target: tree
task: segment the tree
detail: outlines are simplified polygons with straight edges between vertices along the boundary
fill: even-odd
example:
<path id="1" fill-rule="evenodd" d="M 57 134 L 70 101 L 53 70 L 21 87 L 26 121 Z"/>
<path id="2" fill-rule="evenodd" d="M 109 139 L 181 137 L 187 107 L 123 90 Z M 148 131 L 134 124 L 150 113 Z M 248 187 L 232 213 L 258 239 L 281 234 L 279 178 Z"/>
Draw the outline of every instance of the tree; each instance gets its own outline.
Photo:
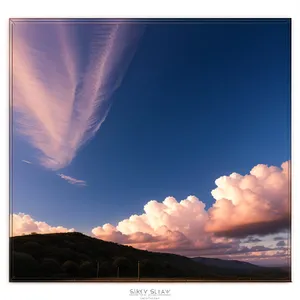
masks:
<path id="1" fill-rule="evenodd" d="M 96 270 L 93 264 L 90 261 L 86 261 L 82 263 L 79 268 L 79 272 L 80 276 L 91 278 L 96 276 Z"/>
<path id="2" fill-rule="evenodd" d="M 170 263 L 168 261 L 164 261 L 163 263 L 163 267 L 167 269 L 170 269 L 171 267 Z"/>
<path id="3" fill-rule="evenodd" d="M 117 270 L 117 276 L 126 275 L 128 275 L 131 265 L 129 260 L 127 258 L 123 257 L 118 257 L 114 259 L 113 265 Z"/>
<path id="4" fill-rule="evenodd" d="M 78 274 L 79 268 L 78 264 L 73 261 L 69 260 L 68 260 L 63 263 L 62 268 L 66 273 L 70 275 L 75 276 Z"/>
<path id="5" fill-rule="evenodd" d="M 77 252 L 69 248 L 61 248 L 53 246 L 49 247 L 46 247 L 45 250 L 45 254 L 49 257 L 57 259 L 61 264 L 64 262 L 69 260 L 79 263 L 81 259 L 79 257 Z"/>
<path id="6" fill-rule="evenodd" d="M 23 246 L 23 250 L 27 253 L 35 257 L 40 255 L 42 251 L 42 247 L 39 243 L 30 241 L 26 242 L 25 242 Z"/>
<path id="7" fill-rule="evenodd" d="M 155 276 L 156 273 L 155 270 L 156 265 L 152 260 L 148 259 L 143 259 L 140 263 L 141 276 L 151 276 L 149 277 Z"/>
<path id="8" fill-rule="evenodd" d="M 105 261 L 101 263 L 99 269 L 99 277 L 103 277 L 102 276 L 106 277 L 111 275 L 112 267 L 111 263 L 107 261 Z"/>
<path id="9" fill-rule="evenodd" d="M 11 262 L 11 277 L 15 278 L 16 277 L 34 277 L 38 276 L 39 266 L 38 262 L 29 254 L 20 252 L 14 252 L 12 253 Z"/>
<path id="10" fill-rule="evenodd" d="M 85 262 L 87 262 L 91 260 L 91 258 L 87 255 L 83 253 L 79 253 L 78 256 L 78 257 L 80 260 L 81 264 Z"/>
<path id="11" fill-rule="evenodd" d="M 50 258 L 46 258 L 42 261 L 41 265 L 41 269 L 44 276 L 53 276 L 61 273 L 61 268 L 59 264 L 55 259 Z"/>

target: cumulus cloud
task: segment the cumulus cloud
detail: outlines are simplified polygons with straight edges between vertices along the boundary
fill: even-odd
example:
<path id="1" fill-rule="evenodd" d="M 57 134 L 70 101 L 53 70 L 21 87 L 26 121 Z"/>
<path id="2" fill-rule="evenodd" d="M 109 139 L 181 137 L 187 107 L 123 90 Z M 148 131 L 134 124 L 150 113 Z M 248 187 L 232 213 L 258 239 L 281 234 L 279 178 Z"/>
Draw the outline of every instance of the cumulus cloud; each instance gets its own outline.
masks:
<path id="1" fill-rule="evenodd" d="M 222 177 L 216 181 L 217 187 L 212 193 L 215 198 L 215 203 L 207 210 L 204 203 L 195 196 L 190 196 L 178 202 L 174 197 L 167 197 L 162 203 L 152 199 L 144 207 L 144 212 L 139 215 L 133 215 L 126 219 L 122 220 L 115 226 L 111 224 L 106 224 L 92 228 L 92 235 L 103 240 L 129 245 L 141 249 L 163 252 L 170 252 L 190 256 L 202 256 L 231 258 L 256 257 L 267 259 L 284 258 L 288 258 L 289 248 L 281 237 L 283 228 L 288 228 L 290 215 L 289 206 L 289 188 L 288 163 L 282 164 L 282 169 L 260 165 L 253 168 L 249 175 L 244 176 L 235 174 L 227 177 Z M 54 228 L 43 222 L 37 222 L 26 214 L 13 215 L 13 235 L 33 232 L 65 232 L 69 230 L 60 226 Z M 257 237 L 265 233 L 270 241 L 278 241 L 276 248 Z M 73 184 L 82 184 L 82 181 L 62 174 L 58 175 Z M 268 235 L 276 233 L 280 228 L 280 235 L 275 237 Z M 247 243 L 261 243 L 258 245 L 247 245 Z"/>
<path id="2" fill-rule="evenodd" d="M 38 150 L 40 164 L 49 169 L 58 170 L 69 164 L 76 155 L 78 149 L 94 136 L 107 116 L 111 104 L 110 97 L 119 86 L 134 52 L 141 31 L 139 26 L 127 24 L 96 24 L 86 23 L 74 24 L 63 22 L 50 22 L 45 23 L 33 22 L 16 22 L 13 27 L 13 54 L 13 101 L 14 121 L 19 133 L 29 141 L 34 148 Z"/>
<path id="3" fill-rule="evenodd" d="M 23 213 L 17 213 L 19 214 L 14 214 L 10 215 L 11 227 L 11 233 L 10 231 L 11 236 L 19 236 L 25 234 L 29 234 L 33 232 L 44 234 L 49 233 L 53 233 L 74 232 L 74 228 L 68 229 L 64 227 L 61 226 L 53 227 L 44 222 L 34 220 L 31 216 Z"/>
<path id="4" fill-rule="evenodd" d="M 208 217 L 206 212 L 204 203 L 194 196 L 190 196 L 186 199 L 178 202 L 172 197 L 168 197 L 161 203 L 154 200 L 148 202 L 144 208 L 145 213 L 141 215 L 133 215 L 128 219 L 121 221 L 115 228 L 112 224 L 107 224 L 94 228 L 91 232 L 97 237 L 103 239 L 126 244 L 137 245 L 142 249 L 157 249 L 161 250 L 165 249 L 191 246 L 192 243 L 198 246 L 203 246 L 209 243 L 209 238 L 204 231 L 204 225 Z M 202 239 L 196 239 L 202 235 Z"/>
<path id="5" fill-rule="evenodd" d="M 249 175 L 242 176 L 236 173 L 216 179 L 217 188 L 211 192 L 216 201 L 210 209 L 206 210 L 203 202 L 193 195 L 179 202 L 173 197 L 168 197 L 161 203 L 154 200 L 149 201 L 144 207 L 144 213 L 140 215 L 133 215 L 126 219 L 121 221 L 115 226 L 108 224 L 92 228 L 92 234 L 101 239 L 130 245 L 142 249 L 163 251 L 193 255 L 213 253 L 217 255 L 222 253 L 228 255 L 249 252 L 260 252 L 270 250 L 270 247 L 258 246 L 248 247 L 240 245 L 240 238 L 247 238 L 246 242 L 250 243 L 261 242 L 259 238 L 250 237 L 254 235 L 263 235 L 277 232 L 289 227 L 290 212 L 289 208 L 290 202 L 289 186 L 290 182 L 289 173 L 289 161 L 282 164 L 281 168 L 258 165 L 252 169 Z"/>
<path id="6" fill-rule="evenodd" d="M 225 235 L 230 236 L 242 237 L 253 234 L 264 235 L 281 231 L 290 226 L 290 178 L 289 169 L 290 163 L 289 161 L 282 164 L 280 168 L 260 164 L 254 167 L 251 171 L 249 175 L 243 176 L 234 172 L 229 176 L 223 176 L 216 180 L 217 188 L 212 191 L 212 195 L 217 200 L 209 210 L 210 219 L 206 227 L 207 231 L 213 232 L 221 236 Z"/>
<path id="7" fill-rule="evenodd" d="M 60 173 L 56 175 L 60 176 L 59 177 L 65 180 L 69 183 L 75 185 L 82 186 L 86 186 L 86 181 L 77 179 L 70 176 L 65 175 L 61 173 Z"/>

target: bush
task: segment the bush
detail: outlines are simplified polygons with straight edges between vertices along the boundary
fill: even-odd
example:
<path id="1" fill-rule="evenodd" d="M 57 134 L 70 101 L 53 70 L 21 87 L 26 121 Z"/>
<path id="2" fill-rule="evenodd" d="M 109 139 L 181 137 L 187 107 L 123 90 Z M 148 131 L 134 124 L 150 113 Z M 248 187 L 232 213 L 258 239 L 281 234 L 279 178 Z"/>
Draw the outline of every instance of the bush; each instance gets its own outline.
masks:
<path id="1" fill-rule="evenodd" d="M 119 276 L 121 276 L 128 275 L 130 270 L 131 264 L 129 260 L 127 258 L 123 257 L 118 257 L 114 260 L 113 265 L 116 269 L 119 268 Z"/>
<path id="2" fill-rule="evenodd" d="M 89 256 L 83 253 L 79 253 L 78 255 L 78 259 L 79 258 L 81 263 L 87 262 L 91 260 Z"/>
<path id="3" fill-rule="evenodd" d="M 144 259 L 140 261 L 140 276 L 143 277 L 155 277 L 161 272 L 162 266 L 158 264 L 155 260 L 148 259 Z"/>
<path id="4" fill-rule="evenodd" d="M 80 263 L 80 258 L 78 257 L 78 253 L 77 253 L 69 248 L 48 247 L 47 247 L 45 250 L 47 257 L 55 258 L 56 259 L 61 263 L 62 263 L 68 260 L 74 261 L 78 263 L 79 261 Z"/>
<path id="5" fill-rule="evenodd" d="M 22 249 L 23 247 L 24 252 L 25 252 L 35 257 L 39 257 L 41 254 L 43 249 L 41 245 L 39 243 L 30 241 L 24 243 Z"/>
<path id="6" fill-rule="evenodd" d="M 79 268 L 78 264 L 73 261 L 69 260 L 63 263 L 62 268 L 64 271 L 70 275 L 75 276 L 78 274 Z"/>
<path id="7" fill-rule="evenodd" d="M 130 263 L 128 259 L 124 257 L 116 257 L 113 263 L 114 268 L 115 267 L 130 267 Z"/>
<path id="8" fill-rule="evenodd" d="M 38 276 L 39 272 L 39 265 L 37 261 L 30 255 L 26 253 L 18 252 L 13 252 L 11 258 L 11 276 L 12 278 L 21 277 L 34 277 Z"/>
<path id="9" fill-rule="evenodd" d="M 42 263 L 41 266 L 41 272 L 42 272 L 44 276 L 52 276 L 55 274 L 61 273 L 61 268 L 58 262 L 54 259 L 49 258 L 45 258 Z"/>
<path id="10" fill-rule="evenodd" d="M 96 277 L 96 269 L 94 265 L 90 262 L 88 261 L 86 261 L 82 263 L 79 268 L 79 272 L 80 276 L 87 277 Z"/>
<path id="11" fill-rule="evenodd" d="M 103 277 L 110 276 L 112 273 L 112 267 L 111 263 L 107 262 L 109 261 L 105 261 L 101 263 L 99 269 L 99 275 L 98 273 L 99 277 L 105 276 Z"/>

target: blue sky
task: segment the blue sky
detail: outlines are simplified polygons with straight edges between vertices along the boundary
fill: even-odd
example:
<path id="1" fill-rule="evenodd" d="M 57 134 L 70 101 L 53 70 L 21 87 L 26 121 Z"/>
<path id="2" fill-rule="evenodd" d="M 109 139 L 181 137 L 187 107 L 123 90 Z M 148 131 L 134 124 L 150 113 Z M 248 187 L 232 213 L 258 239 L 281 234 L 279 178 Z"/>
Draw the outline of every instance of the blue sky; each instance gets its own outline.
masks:
<path id="1" fill-rule="evenodd" d="M 194 23 L 148 23 L 137 45 L 135 53 L 119 87 L 109 99 L 111 107 L 104 122 L 93 138 L 80 149 L 70 164 L 58 172 L 86 181 L 87 186 L 82 187 L 70 184 L 56 175 L 56 173 L 36 163 L 36 152 L 25 138 L 16 133 L 13 137 L 12 163 L 12 213 L 24 212 L 35 219 L 88 233 L 93 227 L 107 223 L 115 224 L 133 214 L 141 214 L 146 203 L 151 200 L 163 201 L 167 196 L 174 196 L 178 201 L 195 194 L 209 209 L 215 201 L 211 194 L 217 178 L 236 172 L 242 175 L 247 175 L 255 165 L 262 164 L 278 166 L 290 158 L 290 22 L 286 20 L 253 21 L 205 21 Z M 84 43 L 86 36 L 82 31 L 78 41 Z M 85 51 L 80 51 L 80 60 L 84 61 Z M 34 164 L 26 164 L 21 160 L 31 160 Z"/>

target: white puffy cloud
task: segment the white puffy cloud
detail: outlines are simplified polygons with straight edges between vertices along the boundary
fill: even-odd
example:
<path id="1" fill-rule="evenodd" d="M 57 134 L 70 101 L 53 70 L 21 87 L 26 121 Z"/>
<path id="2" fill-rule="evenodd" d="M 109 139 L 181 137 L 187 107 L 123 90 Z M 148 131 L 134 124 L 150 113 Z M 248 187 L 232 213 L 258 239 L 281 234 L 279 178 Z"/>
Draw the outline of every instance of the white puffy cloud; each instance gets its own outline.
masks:
<path id="1" fill-rule="evenodd" d="M 280 168 L 272 166 L 270 167 L 261 164 L 254 167 L 251 171 L 249 175 L 244 176 L 234 173 L 229 176 L 223 176 L 216 180 L 217 188 L 212 191 L 212 195 L 216 200 L 212 208 L 209 209 L 210 220 L 207 224 L 206 229 L 219 235 L 242 236 L 253 234 L 267 234 L 277 232 L 284 228 L 288 227 L 290 215 L 290 183 L 289 162 L 284 162 Z"/>
<path id="2" fill-rule="evenodd" d="M 174 197 L 168 197 L 162 202 L 151 200 L 144 207 L 144 213 L 137 215 L 133 215 L 126 219 L 122 220 L 115 226 L 111 224 L 105 224 L 92 229 L 92 235 L 103 240 L 116 242 L 151 251 L 168 252 L 190 256 L 213 256 L 217 257 L 249 259 L 257 257 L 268 260 L 279 258 L 283 260 L 288 258 L 286 254 L 289 250 L 287 244 L 280 243 L 280 247 L 275 244 L 273 234 L 277 233 L 282 237 L 285 231 L 289 229 L 290 207 L 290 186 L 289 161 L 282 164 L 281 168 L 258 165 L 253 168 L 249 174 L 244 176 L 234 173 L 228 176 L 223 176 L 216 180 L 217 188 L 211 192 L 216 201 L 211 208 L 206 209 L 205 204 L 195 196 L 190 196 L 178 202 Z M 29 215 L 15 213 L 12 217 L 13 223 L 13 235 L 27 234 L 32 232 L 45 233 L 74 231 L 61 226 L 53 227 L 45 223 L 33 220 Z"/>
<path id="3" fill-rule="evenodd" d="M 74 232 L 74 228 L 68 229 L 64 227 L 61 226 L 53 227 L 48 224 L 44 222 L 34 220 L 31 216 L 23 213 L 17 213 L 19 214 L 14 214 L 10 215 L 11 225 L 11 230 L 10 235 L 13 236 L 19 236 L 25 234 L 29 234 L 33 232 L 40 233 L 40 234 L 53 233 Z"/>
<path id="4" fill-rule="evenodd" d="M 193 195 L 179 202 L 173 197 L 168 197 L 161 203 L 154 200 L 149 201 L 144 207 L 144 213 L 140 215 L 133 215 L 126 219 L 121 221 L 115 226 L 108 224 L 94 228 L 92 234 L 101 239 L 131 245 L 141 249 L 176 252 L 192 255 L 209 252 L 218 254 L 228 252 L 237 253 L 251 250 L 241 247 L 239 238 L 244 238 L 248 236 L 274 233 L 288 228 L 290 198 L 289 189 L 290 180 L 289 171 L 289 162 L 284 162 L 280 168 L 272 166 L 260 165 L 255 166 L 248 175 L 243 176 L 234 172 L 229 176 L 223 176 L 216 180 L 217 188 L 211 192 L 216 201 L 210 209 L 206 210 L 203 202 Z M 251 252 L 267 250 L 259 247 Z"/>
<path id="5" fill-rule="evenodd" d="M 92 232 L 96 237 L 121 243 L 136 245 L 140 248 L 147 249 L 160 249 L 184 247 L 190 247 L 192 244 L 198 247 L 210 244 L 210 238 L 203 230 L 208 218 L 204 203 L 194 196 L 190 196 L 178 203 L 174 197 L 168 197 L 161 203 L 153 200 L 148 202 L 144 207 L 145 214 L 139 215 L 133 215 L 129 218 L 119 222 L 116 227 L 110 224 L 94 228 Z"/>

